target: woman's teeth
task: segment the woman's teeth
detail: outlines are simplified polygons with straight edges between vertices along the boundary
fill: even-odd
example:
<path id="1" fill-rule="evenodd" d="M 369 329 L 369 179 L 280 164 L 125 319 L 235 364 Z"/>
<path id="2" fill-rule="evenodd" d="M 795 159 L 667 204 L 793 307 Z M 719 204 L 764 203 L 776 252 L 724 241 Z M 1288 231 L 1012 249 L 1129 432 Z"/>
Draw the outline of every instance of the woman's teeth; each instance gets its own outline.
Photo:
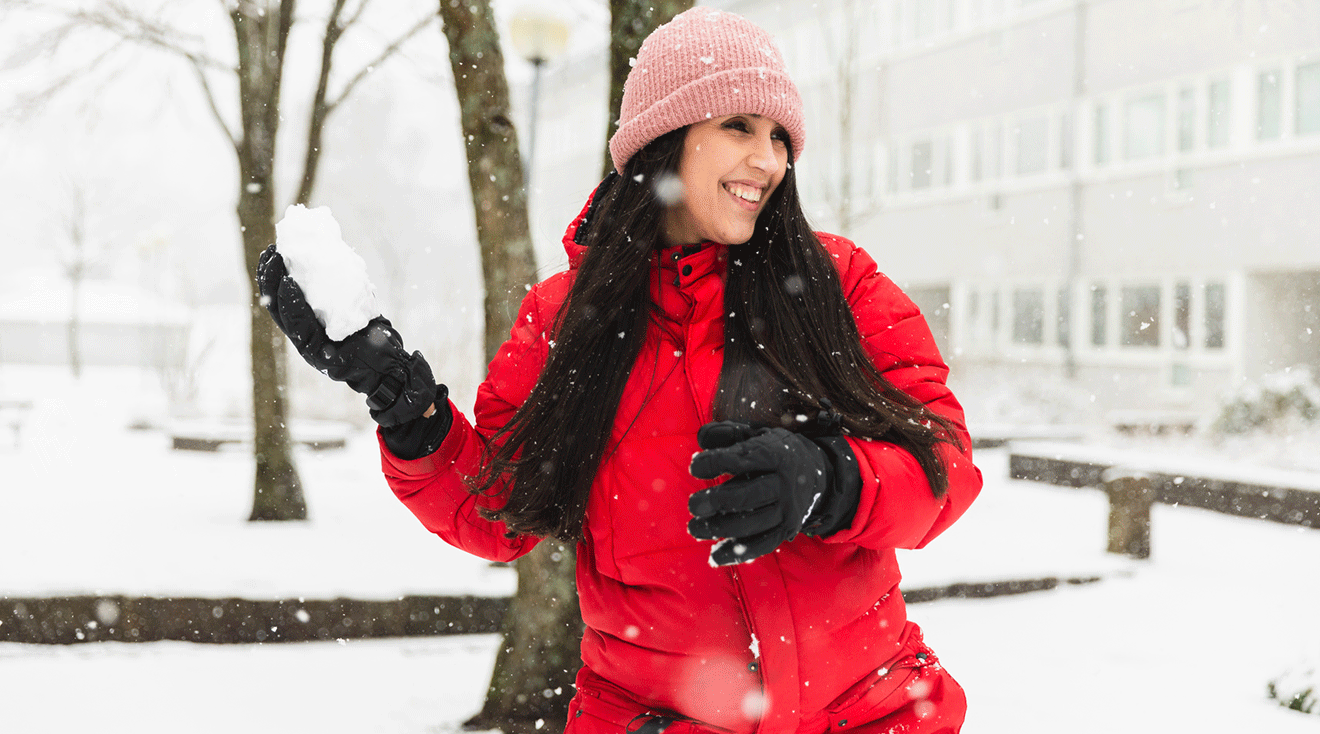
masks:
<path id="1" fill-rule="evenodd" d="M 758 203 L 761 198 L 761 190 L 757 188 L 752 188 L 736 185 L 738 184 L 730 184 L 725 186 L 726 190 L 737 197 L 753 203 Z"/>

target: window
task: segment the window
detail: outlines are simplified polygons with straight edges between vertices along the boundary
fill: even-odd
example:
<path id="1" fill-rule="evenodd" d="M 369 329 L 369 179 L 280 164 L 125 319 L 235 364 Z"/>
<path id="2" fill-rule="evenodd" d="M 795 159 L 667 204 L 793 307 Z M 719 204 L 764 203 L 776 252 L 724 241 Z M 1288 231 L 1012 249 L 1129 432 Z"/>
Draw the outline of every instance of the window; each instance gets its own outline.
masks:
<path id="1" fill-rule="evenodd" d="M 1206 349 L 1222 349 L 1225 344 L 1225 313 L 1226 291 L 1224 283 L 1206 283 L 1204 290 L 1205 299 L 1204 310 L 1204 345 Z"/>
<path id="2" fill-rule="evenodd" d="M 1091 345 L 1103 348 L 1107 342 L 1107 290 L 1105 286 L 1096 284 L 1091 287 Z"/>
<path id="3" fill-rule="evenodd" d="M 1178 151 L 1187 152 L 1193 150 L 1195 146 L 1196 110 L 1195 94 L 1193 89 L 1189 87 L 1180 90 L 1178 96 L 1177 133 Z"/>
<path id="4" fill-rule="evenodd" d="M 1175 285 L 1174 290 L 1173 328 L 1171 335 L 1172 348 L 1179 350 L 1187 350 L 1190 344 L 1191 304 L 1191 286 L 1187 283 L 1183 282 Z"/>
<path id="5" fill-rule="evenodd" d="M 886 182 L 889 193 L 897 193 L 900 178 L 899 173 L 899 152 L 897 146 L 890 146 L 887 151 Z"/>
<path id="6" fill-rule="evenodd" d="M 1072 116 L 1070 113 L 1066 113 L 1061 116 L 1059 121 L 1060 143 L 1060 168 L 1067 169 L 1071 168 L 1073 164 L 1074 130 L 1073 132 Z"/>
<path id="7" fill-rule="evenodd" d="M 1016 157 L 1016 173 L 1022 175 L 1038 173 L 1046 170 L 1048 163 L 1048 117 L 1044 115 L 1021 119 L 1014 130 Z"/>
<path id="8" fill-rule="evenodd" d="M 912 143 L 910 150 L 910 159 L 909 176 L 910 188 L 914 190 L 930 188 L 932 180 L 933 144 L 929 139 Z"/>
<path id="9" fill-rule="evenodd" d="M 945 135 L 935 138 L 932 156 L 933 184 L 938 187 L 946 187 L 951 185 L 953 176 L 952 144 L 949 136 Z"/>
<path id="10" fill-rule="evenodd" d="M 1160 288 L 1156 286 L 1130 286 L 1121 288 L 1120 299 L 1121 313 L 1120 343 L 1125 346 L 1148 347 L 1159 347 Z"/>
<path id="11" fill-rule="evenodd" d="M 1207 130 L 1207 144 L 1211 149 L 1224 147 L 1229 143 L 1230 97 L 1230 85 L 1227 79 L 1211 82 L 1208 89 Z"/>
<path id="12" fill-rule="evenodd" d="M 1128 101 L 1125 111 L 1124 142 L 1124 155 L 1126 159 L 1135 160 L 1161 155 L 1164 151 L 1165 103 L 1163 94 L 1154 94 Z"/>
<path id="13" fill-rule="evenodd" d="M 969 178 L 972 183 L 980 182 L 984 175 L 984 133 L 982 129 L 977 128 L 972 130 L 970 137 L 970 145 Z"/>
<path id="14" fill-rule="evenodd" d="M 985 153 L 985 174 L 987 179 L 996 179 L 1001 176 L 1003 169 L 1003 124 L 997 121 L 987 126 L 985 133 L 986 138 Z"/>
<path id="15" fill-rule="evenodd" d="M 1281 132 L 1282 110 L 1281 111 L 1282 99 L 1280 84 L 1280 75 L 1278 70 L 1270 70 L 1259 74 L 1258 78 L 1257 115 L 1257 140 L 1270 140 L 1279 139 Z"/>
<path id="16" fill-rule="evenodd" d="M 1059 288 L 1057 295 L 1056 330 L 1056 345 L 1067 348 L 1071 342 L 1071 290 L 1067 286 Z"/>
<path id="17" fill-rule="evenodd" d="M 1299 136 L 1320 132 L 1320 62 L 1298 66 L 1296 73 L 1296 131 Z"/>
<path id="18" fill-rule="evenodd" d="M 1100 104 L 1095 107 L 1094 132 L 1094 163 L 1102 165 L 1111 161 L 1110 140 L 1109 110 L 1107 105 Z"/>
<path id="19" fill-rule="evenodd" d="M 1042 289 L 1037 288 L 1021 288 L 1014 291 L 1013 341 L 1022 344 L 1042 344 L 1044 327 L 1044 301 Z"/>

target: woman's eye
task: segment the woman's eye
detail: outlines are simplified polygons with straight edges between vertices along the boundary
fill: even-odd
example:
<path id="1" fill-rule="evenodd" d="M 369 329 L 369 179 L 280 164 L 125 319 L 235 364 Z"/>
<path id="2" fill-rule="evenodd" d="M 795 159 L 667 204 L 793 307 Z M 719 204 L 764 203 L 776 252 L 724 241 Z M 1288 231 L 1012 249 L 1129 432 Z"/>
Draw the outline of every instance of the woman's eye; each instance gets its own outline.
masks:
<path id="1" fill-rule="evenodd" d="M 748 129 L 747 124 L 741 120 L 732 120 L 725 124 L 725 128 L 746 132 Z"/>

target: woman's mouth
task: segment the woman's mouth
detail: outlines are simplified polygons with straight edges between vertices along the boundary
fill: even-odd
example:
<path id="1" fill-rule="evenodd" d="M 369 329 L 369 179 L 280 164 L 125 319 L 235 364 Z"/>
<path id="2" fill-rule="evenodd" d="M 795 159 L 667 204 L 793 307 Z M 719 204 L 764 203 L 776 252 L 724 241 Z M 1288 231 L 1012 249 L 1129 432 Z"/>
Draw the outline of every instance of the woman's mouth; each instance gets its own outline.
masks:
<path id="1" fill-rule="evenodd" d="M 739 183 L 731 182 L 724 184 L 723 188 L 733 196 L 741 205 L 750 210 L 758 208 L 763 192 L 763 188 Z"/>

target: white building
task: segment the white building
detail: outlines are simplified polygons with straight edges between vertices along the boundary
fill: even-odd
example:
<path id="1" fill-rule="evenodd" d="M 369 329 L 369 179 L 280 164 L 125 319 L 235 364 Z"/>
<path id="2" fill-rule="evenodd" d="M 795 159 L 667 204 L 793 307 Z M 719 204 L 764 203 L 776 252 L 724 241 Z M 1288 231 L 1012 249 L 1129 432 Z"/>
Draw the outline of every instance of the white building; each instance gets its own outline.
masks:
<path id="1" fill-rule="evenodd" d="M 776 35 L 807 106 L 808 143 L 798 176 L 816 226 L 855 238 L 922 305 L 947 357 L 962 375 L 1071 375 L 1106 408 L 1205 409 L 1233 381 L 1303 363 L 1320 370 L 1320 0 L 732 0 L 704 3 L 744 14 Z M 562 262 L 557 237 L 599 177 L 605 132 L 603 52 L 550 67 L 544 83 L 533 201 L 533 225 L 543 262 Z"/>

